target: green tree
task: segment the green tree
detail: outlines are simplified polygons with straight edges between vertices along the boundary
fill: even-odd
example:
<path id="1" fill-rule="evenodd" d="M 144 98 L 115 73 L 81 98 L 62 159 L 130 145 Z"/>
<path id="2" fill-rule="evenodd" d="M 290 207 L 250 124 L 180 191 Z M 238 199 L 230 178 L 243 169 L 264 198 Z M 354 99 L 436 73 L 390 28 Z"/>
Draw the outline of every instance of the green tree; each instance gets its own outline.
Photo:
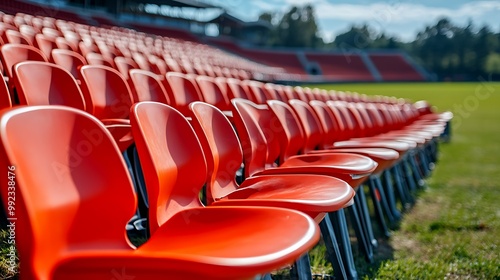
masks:
<path id="1" fill-rule="evenodd" d="M 484 66 L 484 72 L 488 73 L 489 74 L 500 74 L 500 53 L 492 53 L 487 56 L 485 65 Z"/>
<path id="2" fill-rule="evenodd" d="M 290 10 L 281 16 L 281 17 L 277 14 L 266 12 L 260 15 L 259 19 L 266 21 L 272 24 L 273 27 L 268 44 L 271 46 L 294 47 L 318 48 L 324 45 L 323 39 L 319 35 L 318 26 L 315 18 L 313 6 L 309 5 L 301 6 L 293 6 Z"/>
<path id="3" fill-rule="evenodd" d="M 371 48 L 374 40 L 373 36 L 373 32 L 366 23 L 365 25 L 359 26 L 351 26 L 350 30 L 344 33 L 340 34 L 335 37 L 334 44 L 337 47 L 341 49 L 364 49 Z"/>

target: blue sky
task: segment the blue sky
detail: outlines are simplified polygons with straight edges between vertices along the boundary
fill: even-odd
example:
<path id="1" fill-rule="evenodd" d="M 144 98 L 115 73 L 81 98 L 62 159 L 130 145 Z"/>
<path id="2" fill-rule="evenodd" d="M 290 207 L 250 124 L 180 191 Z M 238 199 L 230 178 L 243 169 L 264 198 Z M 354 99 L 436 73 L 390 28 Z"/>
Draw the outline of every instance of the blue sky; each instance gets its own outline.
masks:
<path id="1" fill-rule="evenodd" d="M 423 0 L 419 1 L 411 0 L 377 0 L 373 1 L 361 0 L 316 0 L 312 1 L 300 0 L 204 0 L 208 2 L 225 7 L 232 15 L 247 21 L 257 20 L 259 14 L 265 11 L 285 12 L 293 5 L 303 5 L 309 2 L 314 6 L 321 34 L 327 41 L 331 41 L 335 35 L 348 30 L 351 25 L 367 23 L 379 31 L 383 30 L 387 33 L 398 37 L 404 41 L 412 40 L 418 32 L 427 25 L 432 24 L 439 18 L 445 16 L 449 18 L 456 24 L 465 26 L 470 18 L 477 27 L 487 24 L 496 32 L 500 31 L 500 0 L 480 0 L 476 1 L 456 0 Z"/>

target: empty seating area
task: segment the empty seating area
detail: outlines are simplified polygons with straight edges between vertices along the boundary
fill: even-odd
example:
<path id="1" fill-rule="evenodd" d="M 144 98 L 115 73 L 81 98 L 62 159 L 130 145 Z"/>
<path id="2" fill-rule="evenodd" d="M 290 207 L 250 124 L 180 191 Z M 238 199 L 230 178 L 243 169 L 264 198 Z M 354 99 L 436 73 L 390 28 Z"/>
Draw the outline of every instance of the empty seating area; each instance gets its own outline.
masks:
<path id="1" fill-rule="evenodd" d="M 342 54 L 307 53 L 306 54 L 307 59 L 312 62 L 318 63 L 322 70 L 322 74 L 325 78 L 325 80 L 340 81 L 374 81 L 374 78 L 361 58 L 359 54 L 350 53 Z"/>
<path id="2" fill-rule="evenodd" d="M 265 50 L 253 48 L 246 48 L 240 46 L 230 38 L 219 38 L 215 39 L 211 39 L 208 41 L 240 56 L 245 57 L 258 62 L 275 67 L 279 67 L 285 69 L 286 73 L 300 75 L 307 75 L 307 72 L 297 56 L 296 51 Z"/>
<path id="3" fill-rule="evenodd" d="M 138 32 L 130 29 L 115 27 L 104 28 L 47 17 L 36 17 L 26 14 L 20 14 L 16 16 L 5 14 L 0 31 L 3 43 L 20 43 L 37 47 L 50 59 L 51 50 L 55 48 L 62 48 L 69 49 L 85 57 L 89 64 L 101 64 L 114 67 L 114 58 L 119 57 L 131 58 L 137 63 L 139 68 L 146 70 L 152 70 L 164 75 L 166 71 L 179 70 L 185 73 L 191 73 L 215 76 L 223 76 L 237 78 L 257 78 L 271 81 L 281 70 L 251 61 L 195 41 L 173 38 Z"/>
<path id="4" fill-rule="evenodd" d="M 277 80 L 289 80 L 333 82 L 355 81 L 364 82 L 376 81 L 379 77 L 381 81 L 424 81 L 426 79 L 406 57 L 400 53 L 391 53 L 387 52 L 382 54 L 359 50 L 354 51 L 350 50 L 336 51 L 337 52 L 314 51 L 309 50 L 302 52 L 295 50 L 273 50 L 257 48 L 244 45 L 231 38 L 225 37 L 219 37 L 215 38 L 205 38 L 209 43 L 233 53 L 261 63 L 277 67 L 282 67 L 288 73 L 294 75 L 276 75 Z M 314 73 L 308 73 L 307 65 L 313 64 L 318 65 L 321 71 L 321 75 Z M 374 69 L 370 69 L 370 64 L 373 64 Z M 302 60 L 298 58 L 302 55 Z"/>
<path id="5" fill-rule="evenodd" d="M 422 81 L 426 79 L 420 73 L 416 71 L 415 67 L 410 64 L 401 54 L 369 54 L 370 59 L 378 70 L 381 76 L 384 81 Z"/>
<path id="6" fill-rule="evenodd" d="M 384 236 L 415 201 L 415 192 L 424 186 L 436 163 L 440 138 L 448 135 L 452 113 L 435 113 L 427 102 L 413 102 L 386 96 L 372 96 L 261 81 L 281 75 L 302 74 L 299 70 L 286 71 L 301 61 L 288 61 L 287 54 L 274 60 L 286 72 L 276 73 L 274 68 L 232 55 L 199 42 L 153 35 L 118 27 L 101 28 L 50 17 L 0 13 L 0 57 L 2 68 L 0 87 L 0 161 L 9 176 L 0 189 L 3 206 L 2 228 L 9 221 L 16 221 L 16 241 L 21 279 L 114 279 L 117 274 L 135 279 L 269 279 L 273 271 L 289 267 L 293 279 L 312 279 L 308 252 L 322 239 L 337 280 L 358 278 L 353 249 L 370 263 L 378 246 L 375 226 Z M 326 65 L 346 58 L 330 60 L 308 54 L 308 59 L 322 61 L 328 74 L 344 80 L 356 74 Z M 351 63 L 362 69 L 360 58 L 352 55 Z M 354 233 L 357 247 L 352 247 L 350 233 Z"/>

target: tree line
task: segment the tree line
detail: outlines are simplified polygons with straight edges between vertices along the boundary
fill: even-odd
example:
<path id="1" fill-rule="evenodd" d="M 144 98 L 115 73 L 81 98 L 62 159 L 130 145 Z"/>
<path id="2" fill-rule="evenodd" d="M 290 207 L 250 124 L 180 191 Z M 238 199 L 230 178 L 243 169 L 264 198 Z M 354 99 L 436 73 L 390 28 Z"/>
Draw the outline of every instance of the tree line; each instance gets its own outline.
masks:
<path id="1" fill-rule="evenodd" d="M 319 33 L 317 22 L 314 15 L 314 11 L 311 5 L 295 6 L 283 14 L 265 12 L 258 18 L 270 23 L 272 27 L 267 37 L 265 45 L 276 47 L 289 47 L 344 51 L 349 54 L 356 50 L 375 49 L 401 49 L 407 52 L 421 65 L 428 70 L 436 74 L 439 79 L 444 80 L 448 79 L 457 80 L 473 80 L 482 75 L 491 76 L 496 79 L 500 79 L 500 32 L 496 33 L 487 26 L 477 27 L 471 21 L 465 26 L 458 26 L 446 18 L 439 19 L 434 24 L 427 26 L 417 34 L 414 40 L 410 42 L 403 42 L 396 37 L 377 32 L 367 24 L 351 26 L 349 30 L 336 36 L 332 42 L 325 43 Z"/>

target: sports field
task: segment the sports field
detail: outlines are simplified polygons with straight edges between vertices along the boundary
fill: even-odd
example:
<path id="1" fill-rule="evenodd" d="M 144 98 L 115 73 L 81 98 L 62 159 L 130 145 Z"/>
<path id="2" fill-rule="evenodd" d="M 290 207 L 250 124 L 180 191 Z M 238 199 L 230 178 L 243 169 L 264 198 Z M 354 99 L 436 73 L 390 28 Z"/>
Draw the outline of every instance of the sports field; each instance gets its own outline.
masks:
<path id="1" fill-rule="evenodd" d="M 369 265 L 360 260 L 358 264 L 360 274 L 367 279 L 377 278 L 382 279 L 500 279 L 500 83 L 485 83 L 482 78 L 479 83 L 435 83 L 349 84 L 322 85 L 323 88 L 357 92 L 372 95 L 377 94 L 408 98 L 414 101 L 425 99 L 436 105 L 439 111 L 450 110 L 454 112 L 452 143 L 441 145 L 440 159 L 434 172 L 428 181 L 428 189 L 420 193 L 417 203 L 404 217 L 399 229 L 392 232 L 392 237 L 381 245 L 374 264 Z"/>
<path id="2" fill-rule="evenodd" d="M 448 144 L 441 144 L 441 156 L 436 169 L 428 182 L 428 189 L 420 193 L 417 203 L 404 217 L 399 229 L 393 231 L 390 240 L 381 240 L 381 247 L 377 252 L 375 264 L 366 264 L 359 256 L 357 263 L 360 275 L 365 278 L 396 279 L 500 279 L 500 83 L 432 83 L 348 84 L 322 85 L 318 87 L 331 89 L 355 91 L 371 95 L 378 94 L 408 98 L 414 101 L 424 99 L 437 106 L 439 111 L 452 110 L 455 114 L 452 141 Z M 0 269 L 0 279 L 10 279 L 4 257 L 7 253 L 6 232 L 2 231 Z M 312 257 L 316 272 L 332 273 L 320 266 L 317 250 Z"/>

